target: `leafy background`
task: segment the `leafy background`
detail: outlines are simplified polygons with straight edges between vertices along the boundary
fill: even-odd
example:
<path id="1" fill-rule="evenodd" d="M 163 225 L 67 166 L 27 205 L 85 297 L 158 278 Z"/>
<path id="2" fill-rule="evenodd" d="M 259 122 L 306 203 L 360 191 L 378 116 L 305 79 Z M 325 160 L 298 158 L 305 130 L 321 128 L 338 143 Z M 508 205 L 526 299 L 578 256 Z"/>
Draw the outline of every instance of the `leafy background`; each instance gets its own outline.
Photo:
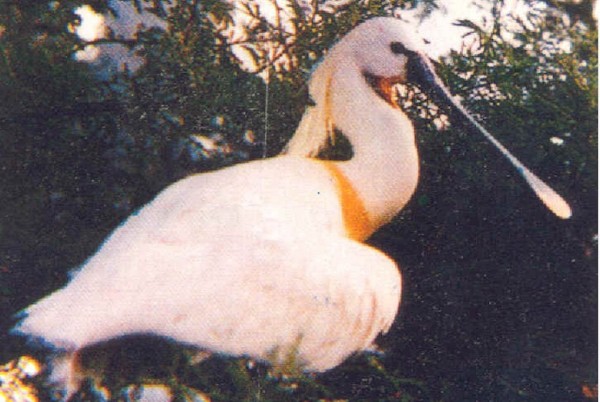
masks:
<path id="1" fill-rule="evenodd" d="M 385 355 L 361 355 L 320 376 L 283 378 L 243 359 L 217 357 L 197 366 L 188 364 L 186 350 L 163 340 L 133 342 L 118 353 L 102 350 L 96 355 L 111 356 L 103 367 L 107 385 L 114 390 L 152 377 L 168 383 L 185 399 L 185 387 L 199 388 L 216 400 L 306 400 L 329 399 L 372 400 L 584 400 L 597 392 L 597 367 L 597 27 L 591 12 L 593 1 L 532 1 L 529 15 L 520 19 L 503 14 L 503 1 L 493 1 L 493 22 L 459 20 L 475 43 L 436 62 L 439 72 L 455 94 L 500 140 L 570 201 L 575 215 L 565 222 L 547 212 L 495 150 L 483 141 L 451 127 L 438 131 L 442 117 L 415 88 L 409 89 L 403 103 L 415 119 L 422 169 L 418 190 L 406 210 L 369 240 L 399 262 L 405 280 L 401 311 L 391 332 L 380 340 Z M 264 16 L 254 2 L 240 2 L 246 17 L 247 36 L 234 38 L 227 31 L 234 23 L 232 6 L 226 1 L 129 1 L 140 9 L 146 7 L 165 23 L 164 29 L 148 28 L 129 39 L 114 33 L 101 42 L 122 44 L 147 59 L 139 70 L 120 70 L 106 77 L 73 56 L 86 45 L 73 31 L 80 18 L 73 11 L 84 3 L 111 15 L 111 2 L 74 0 L 46 2 L 3 0 L 0 7 L 0 363 L 28 353 L 43 359 L 44 352 L 8 334 L 17 311 L 67 282 L 68 271 L 82 263 L 117 224 L 167 185 L 184 176 L 278 153 L 294 130 L 306 102 L 306 81 L 313 66 L 337 38 L 371 15 L 389 15 L 419 6 L 432 13 L 442 0 L 350 1 L 331 7 L 318 2 L 289 2 L 290 26 Z M 90 386 L 79 395 L 82 400 L 94 400 Z M 239 59 L 242 51 L 253 61 L 251 69 Z M 118 360 L 135 362 L 136 369 L 119 367 Z M 50 397 L 39 378 L 40 398 Z"/>

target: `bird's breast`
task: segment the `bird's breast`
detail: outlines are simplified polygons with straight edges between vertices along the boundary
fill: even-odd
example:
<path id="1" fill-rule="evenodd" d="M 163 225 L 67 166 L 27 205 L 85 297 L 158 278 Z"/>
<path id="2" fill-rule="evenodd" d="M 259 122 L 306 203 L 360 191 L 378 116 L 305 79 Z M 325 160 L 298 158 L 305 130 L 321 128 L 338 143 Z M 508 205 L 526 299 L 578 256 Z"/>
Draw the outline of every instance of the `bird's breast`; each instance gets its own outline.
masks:
<path id="1" fill-rule="evenodd" d="M 377 228 L 369 214 L 362 199 L 348 178 L 335 162 L 327 161 L 321 162 L 333 179 L 337 194 L 339 198 L 342 218 L 345 231 L 347 236 L 355 240 L 363 241 L 369 237 Z"/>

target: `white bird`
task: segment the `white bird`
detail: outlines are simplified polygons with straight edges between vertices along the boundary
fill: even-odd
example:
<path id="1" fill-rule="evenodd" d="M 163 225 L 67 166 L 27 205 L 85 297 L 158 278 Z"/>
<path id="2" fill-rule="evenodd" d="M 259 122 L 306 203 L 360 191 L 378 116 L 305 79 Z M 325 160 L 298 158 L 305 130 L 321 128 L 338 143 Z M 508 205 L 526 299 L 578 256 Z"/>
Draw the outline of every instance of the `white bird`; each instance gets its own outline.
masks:
<path id="1" fill-rule="evenodd" d="M 81 379 L 77 369 L 77 352 L 96 343 L 131 334 L 151 334 L 166 337 L 202 350 L 247 357 L 277 365 L 293 359 L 307 372 L 321 372 L 337 366 L 352 354 L 370 348 L 378 334 L 387 332 L 394 320 L 400 303 L 401 279 L 396 263 L 382 253 L 362 242 L 397 214 L 411 198 L 419 177 L 419 163 L 412 122 L 392 100 L 392 86 L 414 78 L 433 88 L 433 95 L 450 105 L 500 145 L 456 104 L 433 72 L 433 68 L 401 21 L 391 18 L 374 18 L 356 27 L 331 49 L 312 76 L 308 90 L 315 105 L 309 106 L 283 155 L 191 176 L 173 184 L 116 229 L 64 287 L 27 308 L 16 331 L 31 338 L 39 338 L 65 354 L 54 362 L 51 380 L 65 390 L 65 400 L 78 388 Z M 353 156 L 348 161 L 325 161 L 314 158 L 333 134 L 334 128 L 343 133 L 352 145 Z M 508 154 L 550 207 L 562 218 L 571 214 L 568 206 L 561 198 Z"/>

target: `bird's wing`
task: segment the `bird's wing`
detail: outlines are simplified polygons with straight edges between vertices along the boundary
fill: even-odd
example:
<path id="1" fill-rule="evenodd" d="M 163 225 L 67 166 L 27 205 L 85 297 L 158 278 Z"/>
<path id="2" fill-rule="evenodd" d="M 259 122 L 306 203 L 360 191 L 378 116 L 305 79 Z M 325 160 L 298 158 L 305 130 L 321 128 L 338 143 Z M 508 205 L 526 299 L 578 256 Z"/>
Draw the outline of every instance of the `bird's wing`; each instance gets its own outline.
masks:
<path id="1" fill-rule="evenodd" d="M 205 248 L 175 250 L 171 245 L 147 258 L 147 271 L 154 273 L 136 284 L 140 292 L 127 303 L 135 307 L 126 314 L 131 317 L 144 316 L 139 323 L 142 330 L 163 335 L 210 350 L 265 359 L 286 360 L 290 352 L 298 353 L 298 357 L 309 369 L 320 370 L 335 366 L 351 353 L 369 347 L 377 335 L 391 326 L 398 307 L 401 283 L 395 264 L 381 253 L 369 247 L 347 239 L 315 236 L 274 240 L 240 236 L 230 238 L 227 244 L 211 244 Z"/>
<path id="2" fill-rule="evenodd" d="M 400 297 L 400 278 L 395 264 L 380 252 L 349 239 L 326 236 L 300 236 L 274 240 L 246 236 L 237 234 L 226 243 L 210 243 L 193 247 L 158 242 L 147 246 L 146 254 L 134 253 L 128 262 L 132 266 L 111 277 L 97 276 L 93 270 L 82 272 L 65 288 L 32 306 L 22 328 L 24 332 L 42 337 L 54 345 L 79 348 L 100 341 L 131 333 L 149 333 L 173 338 L 181 342 L 214 351 L 236 355 L 245 355 L 279 364 L 297 353 L 297 360 L 308 370 L 321 371 L 337 365 L 352 353 L 369 347 L 379 332 L 387 330 L 395 317 Z"/>

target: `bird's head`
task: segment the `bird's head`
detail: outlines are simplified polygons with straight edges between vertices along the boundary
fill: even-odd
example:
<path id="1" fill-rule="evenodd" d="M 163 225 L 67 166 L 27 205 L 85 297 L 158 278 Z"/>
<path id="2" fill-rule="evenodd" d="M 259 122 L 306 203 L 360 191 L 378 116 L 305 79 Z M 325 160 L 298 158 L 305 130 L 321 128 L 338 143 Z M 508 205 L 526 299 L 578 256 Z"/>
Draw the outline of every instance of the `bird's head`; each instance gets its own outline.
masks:
<path id="1" fill-rule="evenodd" d="M 336 53 L 338 59 L 354 63 L 359 70 L 364 74 L 371 76 L 389 79 L 396 78 L 397 82 L 406 82 L 408 69 L 412 58 L 416 57 L 422 53 L 421 45 L 404 21 L 389 17 L 378 17 L 366 21 L 358 26 L 342 39 L 332 51 Z"/>
<path id="2" fill-rule="evenodd" d="M 373 89 L 392 106 L 397 107 L 392 93 L 394 84 L 411 84 L 416 85 L 432 96 L 434 100 L 447 111 L 459 119 L 463 119 L 462 108 L 458 105 L 436 73 L 433 64 L 422 47 L 423 43 L 406 22 L 392 17 L 378 17 L 366 21 L 358 26 L 342 39 L 332 51 L 331 59 L 338 59 L 337 64 L 353 63 Z M 456 113 L 457 106 L 462 109 Z"/>

